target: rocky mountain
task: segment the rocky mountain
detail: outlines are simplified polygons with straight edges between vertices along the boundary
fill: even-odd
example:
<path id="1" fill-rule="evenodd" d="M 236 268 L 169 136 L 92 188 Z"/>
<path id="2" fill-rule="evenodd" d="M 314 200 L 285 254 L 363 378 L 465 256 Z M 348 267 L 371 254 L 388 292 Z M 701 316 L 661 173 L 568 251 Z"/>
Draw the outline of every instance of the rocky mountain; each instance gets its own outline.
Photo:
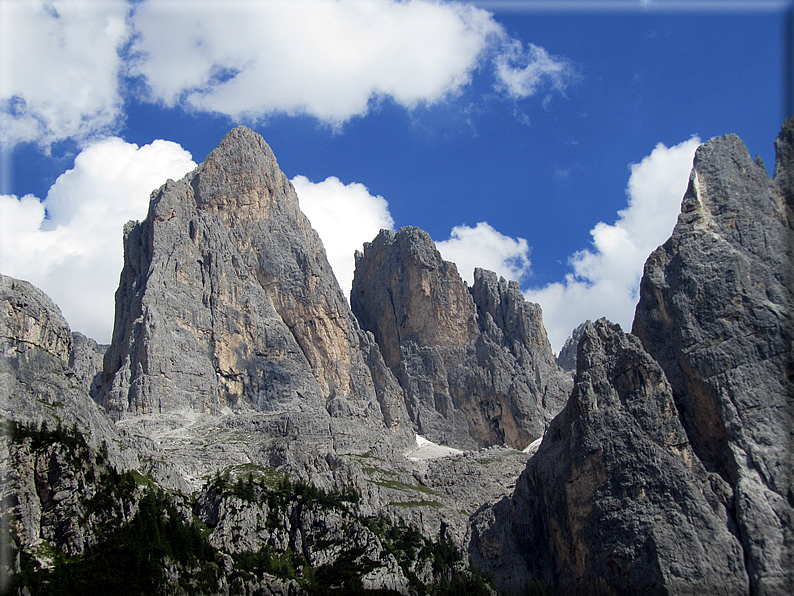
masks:
<path id="1" fill-rule="evenodd" d="M 496 518 L 509 519 L 514 551 L 527 558 L 523 573 L 506 574 L 506 588 L 518 593 L 529 576 L 564 594 L 679 593 L 748 593 L 748 583 L 740 541 L 731 530 L 725 503 L 730 490 L 717 474 L 709 475 L 694 453 L 680 421 L 670 386 L 660 366 L 643 350 L 638 339 L 603 319 L 585 326 L 579 345 L 576 385 L 564 410 L 553 421 L 539 449 L 519 479 L 513 498 L 496 509 Z M 481 557 L 494 558 L 491 548 L 506 548 L 494 534 L 486 515 L 474 521 L 479 531 L 474 551 Z"/>
<path id="2" fill-rule="evenodd" d="M 558 369 L 546 335 L 539 306 L 525 301 L 517 283 L 498 279 L 494 273 L 476 268 L 474 286 L 469 289 L 458 273 L 454 263 L 444 261 L 426 231 L 408 227 L 395 232 L 384 230 L 358 254 L 350 303 L 363 328 L 372 332 L 388 365 L 402 385 L 409 414 L 420 433 L 439 442 L 466 449 L 504 443 L 520 450 L 542 435 L 550 419 L 562 408 L 570 389 L 569 379 Z"/>
<path id="3" fill-rule="evenodd" d="M 124 226 L 125 261 L 116 298 L 116 319 L 111 346 L 104 347 L 71 331 L 51 301 L 25 281 L 3 279 L 3 412 L 8 422 L 3 454 L 7 471 L 5 509 L 12 519 L 17 584 L 45 590 L 79 571 L 104 549 L 123 548 L 124 537 L 136 524 L 163 525 L 162 535 L 195 536 L 197 522 L 203 551 L 221 571 L 209 579 L 196 577 L 196 560 L 164 538 L 160 561 L 141 576 L 167 592 L 194 589 L 227 592 L 237 576 L 245 590 L 315 590 L 314 574 L 353 565 L 352 584 L 404 592 L 428 582 L 466 583 L 475 576 L 460 566 L 416 568 L 407 553 L 424 548 L 425 558 L 452 557 L 466 541 L 468 515 L 481 503 L 508 495 L 528 456 L 507 447 L 444 460 L 408 458 L 417 447 L 402 388 L 383 359 L 372 334 L 362 330 L 339 289 L 317 235 L 299 208 L 297 196 L 262 137 L 242 126 L 232 131 L 196 170 L 179 182 L 170 181 L 152 194 L 148 218 Z M 401 558 L 383 551 L 384 533 L 399 534 L 398 520 L 416 534 Z M 335 502 L 340 522 L 319 522 L 316 514 L 305 516 L 303 505 L 318 498 Z M 361 537 L 337 547 L 318 537 L 324 534 Z M 152 513 L 151 498 L 163 511 L 176 510 L 181 522 Z M 252 558 L 259 561 L 256 574 L 246 567 Z M 321 540 L 323 554 L 305 541 Z M 310 491 L 288 497 L 297 485 Z M 140 552 L 126 553 L 141 563 Z M 382 535 L 372 537 L 372 523 Z"/>
<path id="4" fill-rule="evenodd" d="M 660 363 L 670 382 L 683 425 L 701 462 L 731 486 L 730 513 L 742 538 L 753 589 L 759 593 L 779 593 L 785 585 L 791 592 L 794 563 L 792 524 L 794 500 L 794 397 L 792 390 L 794 330 L 792 326 L 794 242 L 792 211 L 794 200 L 792 139 L 794 121 L 788 120 L 778 139 L 774 179 L 770 179 L 763 167 L 752 160 L 740 139 L 733 134 L 707 143 L 698 150 L 680 216 L 671 238 L 647 260 L 633 329 L 650 355 Z"/>
<path id="5" fill-rule="evenodd" d="M 242 126 L 230 132 L 199 167 L 179 182 L 170 182 L 153 194 L 147 220 L 124 227 L 125 263 L 119 286 L 113 340 L 107 352 L 99 401 L 117 419 L 142 414 L 187 411 L 212 414 L 243 410 L 271 411 L 312 408 L 359 417 L 399 433 L 403 414 L 400 392 L 383 369 L 377 350 L 350 312 L 328 264 L 322 244 L 299 207 L 297 196 L 262 137 Z"/>
<path id="6" fill-rule="evenodd" d="M 382 232 L 358 254 L 351 306 L 346 303 L 294 191 L 262 137 L 243 127 L 233 130 L 195 171 L 154 191 L 146 220 L 127 224 L 113 338 L 109 347 L 73 333 L 53 302 L 28 282 L 0 276 L 0 394 L 3 525 L 0 534 L 0 590 L 18 594 L 339 594 L 541 594 L 789 594 L 794 592 L 794 491 L 792 487 L 792 290 L 794 178 L 794 119 L 788 120 L 776 143 L 777 159 L 772 180 L 733 135 L 710 141 L 699 149 L 674 235 L 647 261 L 631 335 L 605 320 L 580 325 L 555 362 L 537 305 L 525 302 L 517 285 L 478 268 L 472 288 L 441 257 L 429 236 L 415 227 Z M 444 445 L 419 446 L 415 432 Z M 541 436 L 536 452 L 520 451 Z"/>
<path id="7" fill-rule="evenodd" d="M 588 320 L 575 328 L 566 340 L 557 357 L 557 364 L 564 370 L 572 372 L 576 372 L 578 345 L 587 325 L 592 322 Z"/>
<path id="8" fill-rule="evenodd" d="M 472 559 L 496 573 L 507 591 L 518 592 L 525 583 L 540 581 L 560 593 L 787 594 L 794 592 L 794 492 L 792 488 L 792 314 L 792 187 L 794 119 L 787 120 L 776 143 L 777 158 L 773 180 L 734 135 L 711 140 L 699 148 L 673 236 L 647 260 L 631 336 L 603 320 L 586 324 L 578 342 L 576 384 L 566 407 L 552 422 L 543 442 L 521 476 L 512 497 L 479 512 L 473 519 Z"/>

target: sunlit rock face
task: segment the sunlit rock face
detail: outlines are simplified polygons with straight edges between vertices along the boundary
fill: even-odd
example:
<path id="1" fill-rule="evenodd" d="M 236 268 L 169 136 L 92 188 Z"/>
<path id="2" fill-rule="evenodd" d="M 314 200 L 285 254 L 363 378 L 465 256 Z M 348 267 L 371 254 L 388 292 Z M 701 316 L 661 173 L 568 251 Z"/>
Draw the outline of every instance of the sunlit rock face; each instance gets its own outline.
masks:
<path id="1" fill-rule="evenodd" d="M 718 473 L 731 487 L 730 514 L 737 524 L 747 556 L 748 572 L 756 593 L 789 593 L 794 590 L 794 558 L 792 521 L 794 517 L 792 385 L 794 331 L 792 327 L 794 242 L 791 211 L 794 204 L 794 119 L 787 120 L 775 144 L 777 156 L 774 178 L 770 179 L 762 165 L 753 161 L 739 138 L 733 135 L 711 140 L 698 149 L 680 217 L 671 238 L 647 259 L 633 329 L 647 351 L 661 364 L 671 384 L 675 401 L 693 448 L 706 467 Z"/>
<path id="2" fill-rule="evenodd" d="M 71 366 L 76 353 L 82 354 L 84 350 L 73 345 L 73 335 L 60 310 L 46 294 L 28 282 L 0 274 L 0 418 L 37 426 L 44 422 L 54 429 L 59 423 L 66 427 L 76 424 L 80 432 L 85 433 L 91 446 L 98 446 L 104 438 L 109 441 L 117 439 L 117 433 L 100 408 L 90 398 L 86 389 L 97 370 L 89 366 L 79 367 L 77 371 Z M 113 449 L 114 464 L 120 467 L 128 467 L 129 461 L 117 458 L 119 449 Z M 84 368 L 85 376 L 80 376 Z"/>
<path id="3" fill-rule="evenodd" d="M 125 262 L 116 299 L 116 319 L 112 343 L 106 355 L 100 401 L 115 418 L 186 410 L 204 413 L 239 411 L 325 410 L 330 414 L 368 419 L 397 432 L 404 417 L 401 390 L 384 365 L 372 340 L 360 329 L 336 282 L 317 234 L 299 208 L 297 195 L 262 137 L 243 126 L 232 130 L 198 168 L 178 182 L 170 181 L 153 193 L 147 219 L 127 224 L 124 235 Z"/>
<path id="4" fill-rule="evenodd" d="M 473 288 L 468 288 L 452 262 L 444 261 L 427 232 L 409 226 L 396 232 L 384 230 L 358 254 L 350 304 L 363 328 L 373 333 L 386 361 L 404 389 L 407 409 L 419 432 L 437 442 L 463 448 L 503 444 L 522 449 L 542 434 L 547 423 L 561 408 L 570 391 L 570 381 L 556 365 L 542 322 L 540 306 L 525 301 L 516 283 L 498 279 L 494 273 L 477 268 Z"/>

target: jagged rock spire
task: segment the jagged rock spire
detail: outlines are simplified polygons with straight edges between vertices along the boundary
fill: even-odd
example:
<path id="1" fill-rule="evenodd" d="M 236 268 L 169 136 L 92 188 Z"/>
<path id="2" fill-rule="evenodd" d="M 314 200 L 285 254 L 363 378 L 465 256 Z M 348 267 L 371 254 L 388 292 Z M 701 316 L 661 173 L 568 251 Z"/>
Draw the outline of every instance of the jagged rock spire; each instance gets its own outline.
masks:
<path id="1" fill-rule="evenodd" d="M 731 512 L 743 538 L 754 593 L 782 593 L 794 590 L 794 527 L 794 466 L 794 396 L 792 392 L 792 363 L 794 295 L 791 275 L 794 252 L 791 204 L 794 163 L 794 119 L 788 119 L 775 144 L 777 156 L 774 180 L 753 161 L 739 137 L 732 135 L 714 139 L 698 148 L 679 220 L 670 239 L 650 256 L 646 263 L 633 331 L 666 372 L 686 431 L 698 457 L 732 486 Z M 765 535 L 762 544 L 752 536 Z"/>
<path id="2" fill-rule="evenodd" d="M 463 448 L 503 443 L 521 449 L 542 434 L 546 424 L 562 407 L 570 389 L 570 381 L 556 365 L 542 322 L 540 306 L 525 301 L 516 283 L 498 279 L 493 272 L 476 269 L 474 287 L 468 288 L 453 263 L 444 261 L 429 235 L 416 227 L 405 227 L 396 232 L 384 230 L 357 255 L 351 305 L 363 328 L 373 333 L 387 362 L 404 388 L 408 411 L 420 432 L 437 441 Z"/>
<path id="3" fill-rule="evenodd" d="M 317 408 L 380 420 L 393 431 L 401 426 L 402 395 L 370 339 L 359 329 L 328 264 L 322 243 L 299 207 L 297 195 L 262 136 L 242 126 L 231 131 L 201 165 L 178 182 L 169 181 L 153 194 L 146 220 L 127 224 L 124 236 L 125 262 L 116 299 L 116 319 L 112 343 L 106 355 L 100 400 L 115 417 L 183 410 L 210 413 L 237 410 L 273 410 Z"/>

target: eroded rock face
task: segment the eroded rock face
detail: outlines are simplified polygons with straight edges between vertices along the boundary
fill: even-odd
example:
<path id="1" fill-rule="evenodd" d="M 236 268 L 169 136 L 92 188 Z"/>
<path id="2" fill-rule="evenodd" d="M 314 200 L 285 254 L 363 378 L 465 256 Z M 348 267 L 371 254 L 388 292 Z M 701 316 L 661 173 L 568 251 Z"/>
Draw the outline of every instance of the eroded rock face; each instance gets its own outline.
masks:
<path id="1" fill-rule="evenodd" d="M 85 391 L 90 395 L 96 395 L 101 387 L 104 354 L 108 346 L 99 344 L 94 340 L 78 332 L 72 332 L 72 349 L 69 362 L 70 367 L 80 380 Z"/>
<path id="2" fill-rule="evenodd" d="M 541 435 L 549 419 L 563 406 L 570 384 L 557 367 L 546 336 L 539 306 L 524 301 L 517 284 L 498 280 L 493 272 L 476 269 L 474 286 L 469 289 L 459 275 L 454 264 L 443 260 L 426 232 L 410 227 L 394 232 L 384 230 L 358 254 L 350 304 L 364 329 L 373 332 L 386 362 L 403 386 L 408 412 L 421 433 L 434 441 L 462 448 L 499 444 L 522 448 Z"/>
<path id="3" fill-rule="evenodd" d="M 19 354 L 23 354 L 28 348 L 34 348 L 68 364 L 72 348 L 72 338 L 68 324 L 55 304 L 39 289 L 28 282 L 0 274 L 0 297 L 3 307 L 0 311 L 0 338 L 3 342 L 4 348 L 3 356 L 12 358 Z"/>
<path id="4" fill-rule="evenodd" d="M 563 594 L 686 593 L 721 594 L 746 593 L 749 586 L 740 542 L 731 530 L 724 502 L 730 492 L 718 474 L 708 473 L 698 461 L 681 426 L 670 388 L 663 371 L 642 348 L 638 340 L 603 319 L 585 327 L 579 345 L 576 384 L 566 408 L 553 420 L 539 449 L 519 479 L 512 499 L 479 513 L 473 520 L 475 562 L 501 572 L 505 589 L 518 593 L 527 579 L 540 579 L 548 586 Z M 519 556 L 527 567 L 521 568 Z"/>
<path id="5" fill-rule="evenodd" d="M 557 364 L 563 369 L 567 371 L 575 372 L 577 363 L 577 359 L 578 343 L 581 338 L 585 328 L 591 321 L 587 320 L 575 328 L 565 342 L 557 358 Z"/>
<path id="6" fill-rule="evenodd" d="M 683 425 L 696 454 L 707 468 L 718 473 L 732 488 L 731 514 L 740 530 L 754 593 L 789 593 L 794 591 L 794 508 L 792 412 L 792 349 L 794 334 L 792 327 L 792 264 L 794 241 L 791 222 L 794 119 L 788 119 L 776 143 L 777 157 L 774 180 L 752 159 L 738 137 L 732 135 L 712 140 L 698 149 L 680 217 L 671 238 L 647 259 L 633 329 L 647 351 L 659 362 L 668 377 Z"/>
<path id="7" fill-rule="evenodd" d="M 135 454 L 120 448 L 122 441 L 117 430 L 107 418 L 102 410 L 88 395 L 83 381 L 70 366 L 73 356 L 73 337 L 69 327 L 57 306 L 39 289 L 28 282 L 0 274 L 0 418 L 38 427 L 44 422 L 53 430 L 60 424 L 66 429 L 76 425 L 80 432 L 85 434 L 90 445 L 97 449 L 105 440 L 110 446 L 109 456 L 118 469 L 127 469 L 138 461 Z"/>
<path id="8" fill-rule="evenodd" d="M 382 361 L 373 340 L 361 330 L 348 307 L 327 262 L 321 242 L 300 209 L 294 189 L 278 167 L 275 157 L 261 136 L 242 126 L 230 132 L 201 165 L 179 182 L 170 181 L 153 194 L 147 219 L 125 226 L 125 264 L 116 298 L 117 310 L 113 339 L 104 361 L 103 386 L 98 399 L 115 418 L 182 411 L 216 414 L 234 411 L 316 411 L 331 415 L 358 417 L 394 433 L 406 419 L 399 386 Z"/>

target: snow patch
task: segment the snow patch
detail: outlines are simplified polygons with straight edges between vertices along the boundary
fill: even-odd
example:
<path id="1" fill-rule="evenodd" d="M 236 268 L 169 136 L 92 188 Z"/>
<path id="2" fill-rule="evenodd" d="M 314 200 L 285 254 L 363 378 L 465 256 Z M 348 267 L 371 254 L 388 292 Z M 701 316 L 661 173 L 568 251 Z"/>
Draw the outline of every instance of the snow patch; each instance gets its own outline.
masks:
<path id="1" fill-rule="evenodd" d="M 530 454 L 534 454 L 538 449 L 543 439 L 543 435 L 541 437 L 530 443 L 527 447 L 522 450 L 525 453 Z"/>
<path id="2" fill-rule="evenodd" d="M 461 450 L 437 444 L 432 442 L 417 434 L 415 435 L 417 447 L 416 449 L 406 454 L 407 458 L 412 461 L 419 461 L 459 455 L 464 452 Z"/>

